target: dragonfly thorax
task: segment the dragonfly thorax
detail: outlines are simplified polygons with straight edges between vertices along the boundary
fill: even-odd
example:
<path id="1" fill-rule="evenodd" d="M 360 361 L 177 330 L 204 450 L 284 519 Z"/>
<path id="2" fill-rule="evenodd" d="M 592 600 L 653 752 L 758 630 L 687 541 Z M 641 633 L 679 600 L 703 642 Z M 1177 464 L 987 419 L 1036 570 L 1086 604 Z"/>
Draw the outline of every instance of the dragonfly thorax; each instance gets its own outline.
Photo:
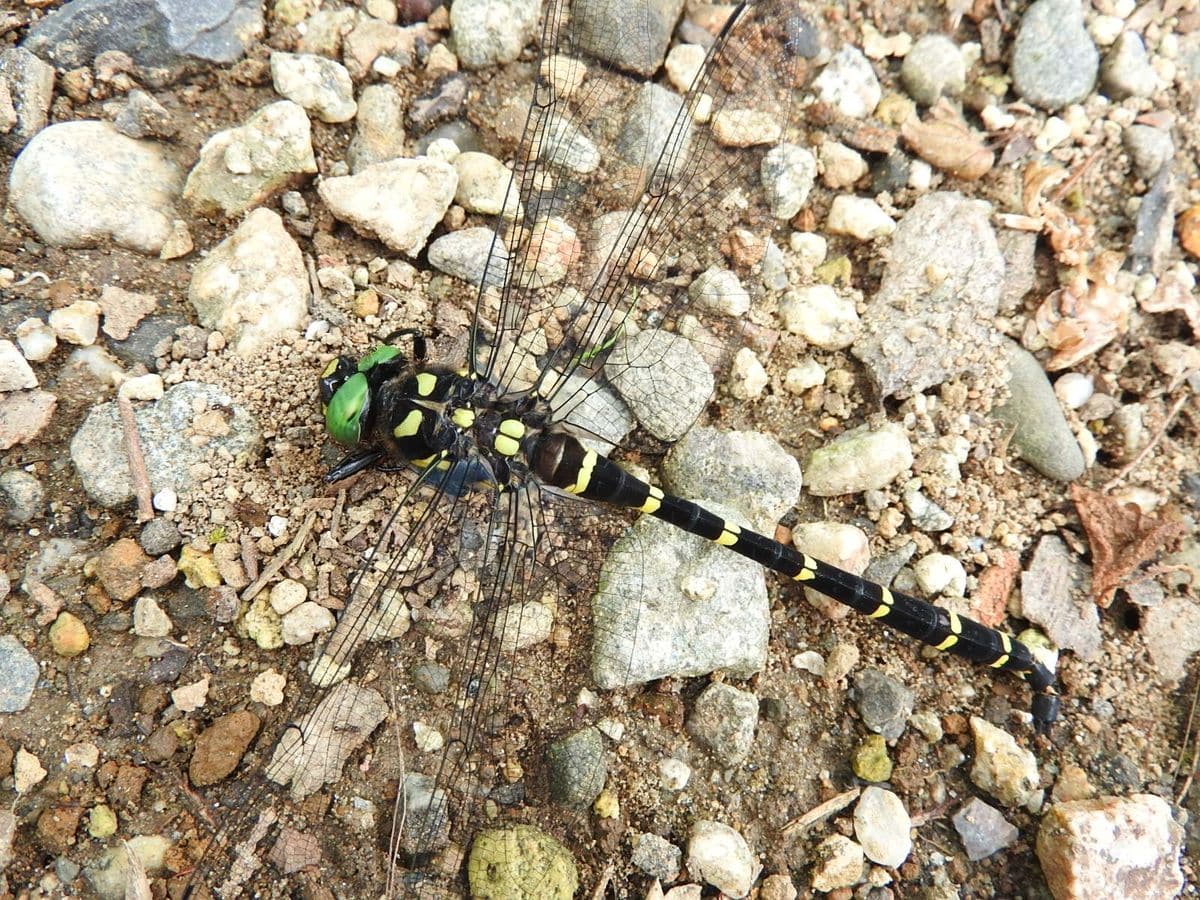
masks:
<path id="1" fill-rule="evenodd" d="M 322 375 L 320 385 L 327 432 L 350 450 L 350 455 L 329 474 L 333 481 L 368 467 L 430 469 L 430 482 L 448 484 L 455 493 L 483 482 L 507 488 L 525 480 L 530 468 L 526 461 L 551 417 L 549 405 L 530 392 L 500 397 L 495 385 L 464 370 L 444 365 L 418 365 L 404 358 L 396 348 L 382 346 L 359 360 L 343 356 L 331 362 Z"/>

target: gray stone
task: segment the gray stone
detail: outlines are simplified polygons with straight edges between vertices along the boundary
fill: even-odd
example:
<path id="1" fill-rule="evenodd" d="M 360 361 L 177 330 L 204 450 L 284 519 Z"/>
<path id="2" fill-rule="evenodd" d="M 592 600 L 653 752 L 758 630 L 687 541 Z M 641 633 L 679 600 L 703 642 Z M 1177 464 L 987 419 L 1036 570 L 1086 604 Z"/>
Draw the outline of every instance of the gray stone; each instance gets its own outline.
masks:
<path id="1" fill-rule="evenodd" d="M 430 264 L 441 271 L 467 282 L 477 288 L 482 282 L 493 287 L 502 287 L 506 274 L 507 250 L 491 228 L 484 227 L 471 227 L 448 233 L 436 239 L 429 245 L 428 256 Z"/>
<path id="2" fill-rule="evenodd" d="M 302 330 L 307 320 L 310 283 L 299 247 L 284 228 L 281 217 L 271 209 L 258 208 L 248 215 L 233 234 L 218 245 L 194 268 L 188 290 L 188 298 L 205 327 L 220 330 L 240 354 L 250 356 L 268 347 L 284 332 Z"/>
<path id="3" fill-rule="evenodd" d="M 765 662 L 770 610 L 762 567 L 706 540 L 689 534 L 649 516 L 642 517 L 617 540 L 603 563 L 594 603 L 593 675 L 599 688 L 610 689 L 635 685 L 673 675 L 687 677 L 705 675 L 719 669 L 741 677 L 760 671 Z M 747 525 L 736 511 L 709 503 L 708 508 L 738 525 Z"/>
<path id="4" fill-rule="evenodd" d="M 588 727 L 576 732 L 551 745 L 547 751 L 551 797 L 557 803 L 571 809 L 582 811 L 587 809 L 598 797 L 607 779 L 607 765 L 602 736 L 596 728 Z"/>
<path id="5" fill-rule="evenodd" d="M 406 138 L 403 123 L 404 113 L 403 102 L 399 92 L 392 84 L 370 84 L 364 87 L 359 98 L 355 132 L 347 152 L 347 160 L 352 173 L 357 174 L 372 164 L 403 156 Z"/>
<path id="6" fill-rule="evenodd" d="M 0 713 L 16 713 L 26 709 L 32 697 L 39 674 L 39 668 L 36 660 L 13 635 L 0 635 Z"/>
<path id="7" fill-rule="evenodd" d="M 695 427 L 672 447 L 663 463 L 662 472 L 664 483 L 673 493 L 734 506 L 742 511 L 758 530 L 769 534 L 785 513 L 794 507 L 799 499 L 803 479 L 799 464 L 773 437 L 755 432 L 725 432 L 707 427 Z"/>
<path id="8" fill-rule="evenodd" d="M 711 370 L 694 345 L 684 337 L 663 330 L 651 329 L 618 341 L 605 364 L 605 376 L 632 411 L 641 425 L 661 440 L 676 441 L 691 427 L 711 396 L 716 383 Z"/>
<path id="9" fill-rule="evenodd" d="M 149 556 L 156 557 L 161 556 L 174 550 L 182 542 L 182 536 L 177 526 L 169 520 L 161 517 L 156 517 L 145 524 L 138 538 L 138 543 Z"/>
<path id="10" fill-rule="evenodd" d="M 258 0 L 74 0 L 41 19 L 29 31 L 22 45 L 63 70 L 89 65 L 97 55 L 114 49 L 126 53 L 140 66 L 172 67 L 191 59 L 223 64 L 238 61 L 249 46 L 264 34 L 262 7 Z"/>
<path id="11" fill-rule="evenodd" d="M 685 165 L 690 144 L 691 132 L 690 125 L 677 134 L 672 131 L 683 107 L 683 97 L 653 82 L 646 82 L 636 93 L 627 113 L 623 127 L 616 144 L 617 151 L 625 161 L 649 170 L 657 164 L 669 140 L 673 141 L 672 152 L 676 154 L 677 166 Z"/>
<path id="12" fill-rule="evenodd" d="M 1085 464 L 1082 452 L 1068 424 L 1044 370 L 1036 358 L 1014 342 L 1005 341 L 1010 375 L 1008 386 L 1011 396 L 1007 402 L 993 409 L 993 416 L 1013 429 L 1012 444 L 1019 457 L 1047 477 L 1064 482 L 1071 481 L 1083 475 Z"/>
<path id="13" fill-rule="evenodd" d="M 242 125 L 219 132 L 208 139 L 201 149 L 199 159 L 188 176 L 183 195 L 196 211 L 206 215 L 221 214 L 235 216 L 260 204 L 276 193 L 293 186 L 317 170 L 311 142 L 311 125 L 303 108 L 288 99 L 264 106 Z"/>
<path id="14" fill-rule="evenodd" d="M 914 707 L 914 696 L 912 691 L 895 679 L 876 669 L 866 668 L 857 673 L 853 679 L 856 705 L 865 725 L 870 731 L 880 734 L 889 741 L 898 739 L 903 732 Z"/>
<path id="15" fill-rule="evenodd" d="M 456 55 L 465 67 L 475 69 L 512 62 L 519 56 L 524 46 L 532 37 L 538 20 L 539 4 L 534 0 L 458 0 L 450 8 L 451 29 Z"/>
<path id="16" fill-rule="evenodd" d="M 641 871 L 663 882 L 672 882 L 679 874 L 682 858 L 682 850 L 667 840 L 652 833 L 644 833 L 635 838 L 631 863 Z"/>
<path id="17" fill-rule="evenodd" d="M 951 819 L 970 860 L 974 862 L 988 857 L 1014 843 L 1019 835 L 1019 830 L 1004 818 L 1002 813 L 979 798 L 970 798 Z"/>
<path id="18" fill-rule="evenodd" d="M 966 70 L 961 50 L 948 36 L 937 34 L 928 34 L 917 40 L 905 56 L 900 72 L 901 81 L 909 95 L 920 104 L 931 106 L 941 97 L 957 97 L 964 91 Z"/>
<path id="19" fill-rule="evenodd" d="M 1021 580 L 1021 615 L 1041 627 L 1058 648 L 1073 650 L 1086 660 L 1098 658 L 1102 638 L 1097 607 L 1090 595 L 1090 580 L 1081 560 L 1070 552 L 1065 542 L 1054 534 L 1041 537 Z"/>
<path id="20" fill-rule="evenodd" d="M 9 128 L 0 130 L 0 145 L 11 153 L 17 151 L 47 125 L 50 105 L 53 97 L 54 69 L 25 48 L 11 47 L 0 52 L 0 88 L 6 89 L 16 119 Z"/>
<path id="21" fill-rule="evenodd" d="M 760 169 L 761 180 L 773 215 L 782 220 L 792 219 L 804 206 L 815 181 L 817 170 L 816 158 L 809 149 L 792 144 L 782 143 L 773 148 L 764 155 Z"/>
<path id="22" fill-rule="evenodd" d="M 45 497 L 45 491 L 40 481 L 33 475 L 21 469 L 9 469 L 0 474 L 0 504 L 3 508 L 5 520 L 12 524 L 24 524 L 41 515 Z"/>
<path id="23" fill-rule="evenodd" d="M 1174 154 L 1173 141 L 1169 131 L 1148 125 L 1134 124 L 1126 128 L 1122 134 L 1122 142 L 1132 161 L 1135 170 L 1138 176 L 1147 180 L 1153 179 L 1160 169 L 1171 161 Z"/>
<path id="24" fill-rule="evenodd" d="M 1046 109 L 1055 110 L 1083 100 L 1090 94 L 1095 84 L 1099 63 L 1099 55 L 1085 27 L 1081 0 L 1039 0 L 1025 10 L 1013 48 L 1011 70 L 1015 91 L 1027 102 Z"/>
<path id="25" fill-rule="evenodd" d="M 1159 81 L 1141 37 L 1135 32 L 1126 30 L 1122 32 L 1106 54 L 1100 68 L 1100 81 L 1104 93 L 1116 101 L 1132 97 L 1150 97 L 1158 89 Z"/>
<path id="26" fill-rule="evenodd" d="M 336 61 L 314 54 L 295 54 L 276 51 L 271 54 L 270 63 L 272 80 L 276 92 L 318 116 L 323 122 L 340 124 L 353 118 L 357 110 L 351 78 L 346 68 Z"/>
<path id="27" fill-rule="evenodd" d="M 172 232 L 173 221 L 178 217 L 174 205 L 182 185 L 182 172 L 159 144 L 127 138 L 106 122 L 82 120 L 57 124 L 40 131 L 25 147 L 13 165 L 9 181 L 9 202 L 47 244 L 69 247 L 91 247 L 110 240 L 118 245 L 145 253 L 157 254 Z"/>
<path id="28" fill-rule="evenodd" d="M 335 217 L 348 223 L 362 235 L 379 239 L 389 247 L 414 258 L 423 249 L 430 234 L 439 223 L 453 200 L 457 185 L 457 174 L 451 164 L 426 157 L 412 159 L 394 159 L 372 165 L 353 175 L 322 179 L 318 189 L 320 196 Z"/>
<path id="29" fill-rule="evenodd" d="M 741 691 L 728 684 L 716 682 L 706 687 L 697 698 L 687 725 L 688 732 L 710 751 L 722 766 L 730 767 L 739 765 L 746 760 L 752 748 L 757 723 L 759 707 L 758 699 L 753 693 Z"/>
<path id="30" fill-rule="evenodd" d="M 663 63 L 673 30 L 683 8 L 684 0 L 613 0 L 613 2 L 589 3 L 583 6 L 581 15 L 577 9 L 570 22 L 571 36 L 581 49 L 617 67 L 644 77 L 652 76 Z M 624 39 L 635 34 L 637 39 Z"/>
<path id="31" fill-rule="evenodd" d="M 174 115 L 157 101 L 153 96 L 142 90 L 132 90 L 127 96 L 127 102 L 120 107 L 113 119 L 113 124 L 122 134 L 135 139 L 149 138 L 160 139 L 169 139 L 178 132 L 179 124 Z"/>
<path id="32" fill-rule="evenodd" d="M 853 345 L 853 354 L 863 362 L 881 397 L 907 397 L 959 375 L 982 373 L 993 360 L 999 340 L 991 324 L 998 310 L 1006 267 L 992 228 L 990 205 L 953 192 L 936 192 L 920 197 L 905 214 L 892 237 L 888 261 L 877 293 L 863 314 L 861 334 Z M 931 284 L 928 272 L 940 272 L 946 276 Z"/>
<path id="33" fill-rule="evenodd" d="M 195 382 L 185 382 L 168 389 L 159 402 L 139 408 L 135 414 L 152 491 L 171 488 L 182 494 L 191 489 L 191 467 L 203 462 L 210 452 L 226 452 L 233 459 L 250 452 L 259 442 L 259 430 L 251 415 L 214 386 Z M 89 496 L 105 507 L 122 506 L 134 497 L 133 487 L 129 472 L 123 432 L 115 401 L 94 406 L 70 442 L 72 461 Z M 205 446 L 197 446 L 190 440 L 196 425 L 197 409 L 206 407 L 221 416 L 228 427 L 226 435 L 213 435 Z"/>

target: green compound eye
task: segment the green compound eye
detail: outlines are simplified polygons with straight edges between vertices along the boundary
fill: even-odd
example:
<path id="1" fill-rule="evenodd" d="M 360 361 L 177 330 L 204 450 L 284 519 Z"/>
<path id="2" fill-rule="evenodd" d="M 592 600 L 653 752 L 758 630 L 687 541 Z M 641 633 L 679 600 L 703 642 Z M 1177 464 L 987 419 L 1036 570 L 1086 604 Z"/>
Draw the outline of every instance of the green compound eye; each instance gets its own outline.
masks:
<path id="1" fill-rule="evenodd" d="M 357 444 L 361 438 L 362 416 L 365 410 L 369 393 L 368 379 L 360 372 L 351 376 L 335 392 L 329 402 L 325 412 L 326 428 L 335 441 L 343 445 L 352 446 Z"/>

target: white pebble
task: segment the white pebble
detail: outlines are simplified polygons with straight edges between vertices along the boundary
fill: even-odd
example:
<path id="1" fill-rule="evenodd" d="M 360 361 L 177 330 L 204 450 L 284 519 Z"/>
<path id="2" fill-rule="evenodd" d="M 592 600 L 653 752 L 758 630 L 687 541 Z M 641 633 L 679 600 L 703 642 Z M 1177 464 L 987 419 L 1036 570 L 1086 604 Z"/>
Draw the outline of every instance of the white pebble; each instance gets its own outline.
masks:
<path id="1" fill-rule="evenodd" d="M 272 608 L 278 615 L 282 616 L 287 614 L 307 600 L 308 588 L 303 584 L 291 578 L 283 580 L 271 587 L 269 595 L 269 602 Z"/>
<path id="2" fill-rule="evenodd" d="M 59 339 L 81 346 L 90 346 L 95 343 L 99 327 L 100 307 L 95 301 L 81 300 L 63 308 L 51 311 L 49 315 L 49 324 Z"/>
<path id="3" fill-rule="evenodd" d="M 293 646 L 303 645 L 311 642 L 317 634 L 324 633 L 332 630 L 336 623 L 334 616 L 329 610 L 313 601 L 305 601 L 282 618 L 282 635 L 284 643 Z"/>
<path id="4" fill-rule="evenodd" d="M 662 786 L 666 789 L 672 791 L 681 791 L 686 787 L 691 775 L 691 769 L 685 762 L 672 758 L 665 758 L 660 762 L 659 769 Z"/>
<path id="5" fill-rule="evenodd" d="M 1064 120 L 1056 116 L 1051 116 L 1046 121 L 1034 142 L 1036 149 L 1042 152 L 1046 152 L 1060 145 L 1071 136 L 1071 126 Z"/>
<path id="6" fill-rule="evenodd" d="M 151 401 L 161 399 L 164 393 L 164 384 L 161 376 L 155 372 L 142 375 L 130 377 L 123 380 L 118 390 L 118 395 L 130 400 Z"/>
<path id="7" fill-rule="evenodd" d="M 827 229 L 832 233 L 848 235 L 862 241 L 890 235 L 895 231 L 896 223 L 879 205 L 875 200 L 848 194 L 841 194 L 834 198 L 826 222 Z"/>
<path id="8" fill-rule="evenodd" d="M 745 347 L 740 349 L 735 356 L 729 378 L 729 391 L 734 398 L 744 400 L 759 398 L 769 383 L 769 376 L 752 349 Z"/>
<path id="9" fill-rule="evenodd" d="M 144 595 L 136 599 L 133 612 L 133 633 L 139 637 L 156 638 L 166 637 L 172 631 L 172 622 L 154 596 Z"/>
<path id="10" fill-rule="evenodd" d="M 912 848 L 910 833 L 911 819 L 898 796 L 890 791 L 874 786 L 865 788 L 856 806 L 853 817 L 855 834 L 867 858 L 880 865 L 892 868 L 900 866 L 908 857 Z"/>
<path id="11" fill-rule="evenodd" d="M 273 537 L 279 538 L 286 533 L 288 526 L 288 518 L 275 515 L 269 518 L 267 525 L 268 533 Z"/>
<path id="12" fill-rule="evenodd" d="M 793 668 L 809 672 L 818 676 L 824 676 L 826 669 L 826 664 L 824 659 L 821 654 L 815 651 L 809 650 L 797 654 L 792 658 L 791 663 Z"/>
<path id="13" fill-rule="evenodd" d="M 825 261 L 827 254 L 827 239 L 822 235 L 810 232 L 793 232 L 789 239 L 789 246 L 799 257 L 802 263 L 812 267 L 819 265 Z"/>
<path id="14" fill-rule="evenodd" d="M 251 683 L 249 694 L 251 700 L 272 708 L 281 705 L 284 699 L 283 690 L 286 685 L 286 676 L 270 668 L 258 674 Z"/>
<path id="15" fill-rule="evenodd" d="M 933 170 L 931 165 L 923 160 L 913 159 L 910 163 L 908 182 L 909 187 L 918 191 L 928 191 L 932 184 Z"/>
<path id="16" fill-rule="evenodd" d="M 441 732 L 421 721 L 413 721 L 413 727 L 415 744 L 420 752 L 435 752 L 443 747 L 445 742 Z"/>
<path id="17" fill-rule="evenodd" d="M 797 366 L 789 368 L 785 375 L 784 382 L 784 389 L 794 394 L 800 394 L 823 383 L 826 377 L 825 368 L 810 358 L 803 361 Z"/>
<path id="18" fill-rule="evenodd" d="M 44 322 L 34 316 L 23 321 L 17 326 L 16 333 L 17 342 L 24 357 L 28 360 L 34 362 L 42 362 L 49 358 L 57 346 L 57 340 L 52 329 Z"/>
<path id="19" fill-rule="evenodd" d="M 1078 409 L 1094 395 L 1094 381 L 1092 376 L 1077 372 L 1068 372 L 1059 378 L 1054 385 L 1055 394 L 1064 405 L 1071 409 Z"/>
<path id="20" fill-rule="evenodd" d="M 762 867 L 742 836 L 732 828 L 720 822 L 700 820 L 694 823 L 689 839 L 686 864 L 689 872 L 697 874 L 706 882 L 730 897 L 740 898 L 748 895 Z"/>
<path id="21" fill-rule="evenodd" d="M 840 296 L 830 285 L 816 284 L 795 289 L 786 293 L 779 305 L 779 314 L 787 331 L 801 336 L 810 343 L 822 349 L 835 350 L 842 349 L 852 344 L 859 335 L 860 323 L 854 300 L 849 297 Z"/>
<path id="22" fill-rule="evenodd" d="M 956 558 L 947 554 L 933 553 L 919 559 L 912 567 L 921 590 L 928 596 L 943 594 L 959 597 L 966 595 L 966 572 L 961 562 Z"/>
<path id="23" fill-rule="evenodd" d="M 152 504 L 155 509 L 161 512 L 172 512 L 178 507 L 178 496 L 174 490 L 169 488 L 164 488 L 153 495 L 152 500 Z"/>

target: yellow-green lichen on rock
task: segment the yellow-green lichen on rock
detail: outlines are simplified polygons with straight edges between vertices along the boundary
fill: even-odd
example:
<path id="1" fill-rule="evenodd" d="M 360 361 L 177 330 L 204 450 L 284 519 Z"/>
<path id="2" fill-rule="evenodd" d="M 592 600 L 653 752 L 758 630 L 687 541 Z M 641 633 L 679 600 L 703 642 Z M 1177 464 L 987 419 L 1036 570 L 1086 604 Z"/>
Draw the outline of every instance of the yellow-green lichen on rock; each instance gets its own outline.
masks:
<path id="1" fill-rule="evenodd" d="M 278 649 L 283 646 L 282 621 L 281 617 L 271 606 L 268 592 L 261 592 L 252 602 L 241 621 L 241 629 L 248 638 L 253 640 L 261 649 L 268 650 Z"/>
<path id="2" fill-rule="evenodd" d="M 578 887 L 578 873 L 569 851 L 553 837 L 530 825 L 517 825 L 511 828 L 484 831 L 475 838 L 468 864 L 468 876 L 471 896 L 477 900 L 572 900 Z"/>

